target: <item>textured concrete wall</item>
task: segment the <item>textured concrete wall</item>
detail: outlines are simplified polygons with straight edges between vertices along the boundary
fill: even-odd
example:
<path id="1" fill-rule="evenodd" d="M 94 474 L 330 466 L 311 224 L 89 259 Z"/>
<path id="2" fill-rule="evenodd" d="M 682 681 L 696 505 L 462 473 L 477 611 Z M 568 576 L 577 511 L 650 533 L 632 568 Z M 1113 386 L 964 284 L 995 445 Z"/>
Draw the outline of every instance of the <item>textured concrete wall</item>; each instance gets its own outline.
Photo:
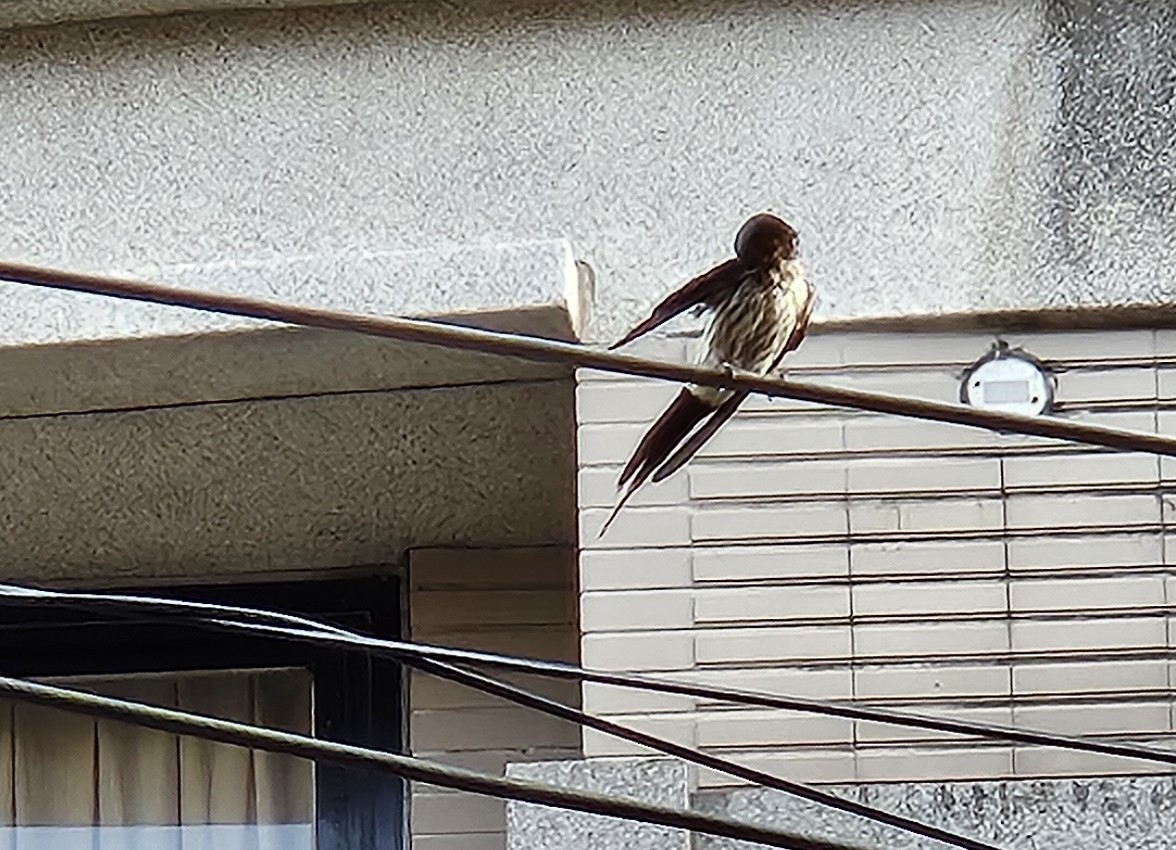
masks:
<path id="1" fill-rule="evenodd" d="M 628 850 L 688 850 L 692 836 L 683 830 L 515 802 L 507 805 L 507 850 L 565 850 L 569 848 L 624 848 Z M 666 807 L 682 809 L 688 806 L 688 771 L 683 763 L 665 759 L 635 759 L 631 760 L 545 762 L 508 765 L 507 776 L 575 790 L 586 791 Z"/>
<path id="2" fill-rule="evenodd" d="M 1105 850 L 1170 850 L 1176 846 L 1176 781 L 1171 777 L 1125 778 L 1057 781 L 848 786 L 831 788 L 836 793 L 880 809 L 895 812 L 1010 850 L 1081 847 Z M 936 850 L 944 845 L 832 812 L 776 792 L 749 790 L 702 796 L 698 804 L 703 810 L 765 825 L 801 830 L 813 835 L 878 849 Z M 757 846 L 721 839 L 700 838 L 696 843 L 697 850 L 750 850 Z"/>
<path id="3" fill-rule="evenodd" d="M 826 787 L 833 794 L 1009 850 L 1081 847 L 1108 850 L 1170 850 L 1176 846 L 1176 780 L 1171 777 L 1121 777 L 1113 779 L 848 785 Z M 911 850 L 937 850 L 945 845 L 825 808 L 776 791 L 747 789 L 694 795 L 694 809 L 707 813 L 857 847 Z M 618 848 L 638 847 L 665 850 L 683 846 L 682 834 L 628 822 L 568 813 L 558 814 L 542 807 L 512 803 L 508 808 L 508 850 L 548 850 L 567 847 Z M 581 788 L 667 805 L 683 806 L 688 773 L 685 763 L 659 758 L 618 761 L 556 762 L 512 766 L 508 775 L 566 787 Z M 688 844 L 697 850 L 752 850 L 761 846 L 695 834 Z"/>
<path id="4" fill-rule="evenodd" d="M 408 546 L 567 544 L 574 536 L 574 430 L 571 382 L 551 381 L 316 395 L 299 398 L 265 399 L 0 419 L 0 527 L 2 580 L 101 583 L 327 570 L 399 562 Z"/>
<path id="5" fill-rule="evenodd" d="M 69 21 L 86 21 L 187 12 L 250 8 L 265 9 L 333 5 L 343 5 L 329 0 L 0 0 L 0 29 L 47 25 Z"/>
<path id="6" fill-rule="evenodd" d="M 206 15 L 9 31 L 0 45 L 0 198 L 0 255 L 98 269 L 280 258 L 565 237 L 599 270 L 598 338 L 613 336 L 671 284 L 729 251 L 733 230 L 746 213 L 768 206 L 795 218 L 828 316 L 1069 303 L 1161 301 L 1171 292 L 1170 185 L 1172 170 L 1171 74 L 1160 61 L 1172 13 L 1162 2 L 1041 5 L 1014 0 L 908 0 L 886 3 L 608 1 L 590 6 L 557 0 L 494 0 L 458 5 L 411 0 L 375 6 Z"/>

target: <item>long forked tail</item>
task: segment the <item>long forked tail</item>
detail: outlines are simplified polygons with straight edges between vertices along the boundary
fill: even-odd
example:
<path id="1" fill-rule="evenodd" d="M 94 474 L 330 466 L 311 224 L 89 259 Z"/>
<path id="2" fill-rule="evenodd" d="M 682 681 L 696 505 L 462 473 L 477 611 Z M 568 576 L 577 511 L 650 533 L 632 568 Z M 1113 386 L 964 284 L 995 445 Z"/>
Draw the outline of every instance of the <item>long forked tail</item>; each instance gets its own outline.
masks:
<path id="1" fill-rule="evenodd" d="M 731 418 L 750 393 L 746 391 L 737 391 L 728 397 L 715 411 L 713 416 L 695 432 L 653 473 L 652 480 L 657 483 L 668 477 L 685 465 L 718 430 L 721 426 Z M 772 374 L 777 370 L 786 355 L 797 348 L 805 336 L 814 304 L 811 283 L 808 288 L 809 296 L 794 327 L 785 344 L 769 366 L 766 374 Z"/>
<path id="2" fill-rule="evenodd" d="M 628 500 L 703 418 L 713 411 L 714 407 L 702 401 L 684 388 L 645 434 L 619 477 L 618 487 L 628 486 L 603 525 L 598 536 L 602 536 Z"/>
<path id="3" fill-rule="evenodd" d="M 750 393 L 744 391 L 739 391 L 729 397 L 716 409 L 711 417 L 700 427 L 663 463 L 653 472 L 652 481 L 657 483 L 667 478 L 687 463 L 699 450 L 734 414 Z"/>

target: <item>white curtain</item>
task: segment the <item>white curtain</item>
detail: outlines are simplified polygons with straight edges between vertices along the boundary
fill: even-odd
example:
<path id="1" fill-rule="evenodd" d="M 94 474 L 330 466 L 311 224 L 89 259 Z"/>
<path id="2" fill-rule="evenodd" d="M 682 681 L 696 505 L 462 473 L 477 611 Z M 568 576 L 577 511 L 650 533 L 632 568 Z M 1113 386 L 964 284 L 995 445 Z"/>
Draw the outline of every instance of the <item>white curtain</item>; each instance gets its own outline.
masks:
<path id="1" fill-rule="evenodd" d="M 303 760 L 249 750 L 23 704 L 0 701 L 0 850 L 262 850 L 309 850 L 313 845 L 313 765 Z M 301 733 L 312 730 L 312 678 L 303 670 L 265 670 L 58 680 L 64 685 L 116 697 Z"/>

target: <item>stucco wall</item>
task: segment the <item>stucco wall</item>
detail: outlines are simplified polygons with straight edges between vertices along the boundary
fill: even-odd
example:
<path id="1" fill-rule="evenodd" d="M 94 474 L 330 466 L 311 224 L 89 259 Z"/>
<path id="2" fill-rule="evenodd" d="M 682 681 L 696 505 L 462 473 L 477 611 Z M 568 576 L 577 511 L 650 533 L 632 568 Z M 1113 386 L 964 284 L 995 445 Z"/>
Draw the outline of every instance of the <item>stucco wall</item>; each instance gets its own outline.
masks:
<path id="1" fill-rule="evenodd" d="M 130 581 L 204 578 L 330 570 L 399 561 L 409 546 L 566 544 L 574 538 L 574 427 L 570 381 L 546 381 L 315 394 L 301 397 L 147 405 L 131 408 L 0 416 L 0 517 L 3 578 L 9 581 L 101 584 Z"/>
<path id="2" fill-rule="evenodd" d="M 834 794 L 1009 850 L 1074 847 L 1114 850 L 1168 850 L 1176 845 L 1176 786 L 1171 777 L 1117 777 L 1094 779 L 833 786 L 826 789 Z M 695 794 L 694 807 L 707 813 L 857 847 L 937 850 L 945 845 L 776 792 L 759 788 Z M 762 846 L 586 815 L 556 812 L 542 807 L 513 803 L 508 808 L 508 850 L 550 850 L 574 846 L 660 850 L 752 850 Z M 687 771 L 680 761 L 654 759 L 602 760 L 516 765 L 509 774 L 571 788 L 593 790 L 662 804 L 679 805 L 687 793 Z"/>
<path id="3" fill-rule="evenodd" d="M 908 0 L 886 3 L 573 2 L 496 0 L 458 5 L 409 0 L 362 7 L 208 14 L 7 31 L 0 47 L 0 256 L 97 269 L 124 269 L 159 263 L 200 264 L 537 239 L 566 238 L 599 272 L 596 338 L 612 337 L 670 285 L 729 251 L 734 228 L 749 211 L 768 206 L 795 218 L 828 316 L 1072 303 L 1163 301 L 1171 291 L 1172 80 L 1162 61 L 1173 12 L 1161 2 L 1098 4 L 996 0 Z M 0 308 L 9 312 L 14 294 L 0 287 Z"/>
<path id="4" fill-rule="evenodd" d="M 1010 850 L 1038 850 L 1042 848 L 1099 848 L 1103 850 L 1170 850 L 1176 846 L 1176 782 L 1169 776 L 1062 780 L 850 786 L 828 789 L 842 796 Z M 944 844 L 845 816 L 773 791 L 748 790 L 702 795 L 697 805 L 707 812 L 784 829 L 795 829 L 830 840 L 841 840 L 880 850 L 939 850 Z M 701 838 L 694 845 L 697 850 L 752 850 L 753 845 L 721 839 Z"/>

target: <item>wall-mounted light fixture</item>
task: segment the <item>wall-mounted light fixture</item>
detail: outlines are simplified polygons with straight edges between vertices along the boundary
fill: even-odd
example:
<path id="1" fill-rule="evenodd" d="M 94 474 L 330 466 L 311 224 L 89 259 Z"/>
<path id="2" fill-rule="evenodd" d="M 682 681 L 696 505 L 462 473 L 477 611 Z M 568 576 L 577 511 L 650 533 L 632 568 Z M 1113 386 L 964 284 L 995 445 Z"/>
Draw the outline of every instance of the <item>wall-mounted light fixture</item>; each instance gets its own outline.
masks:
<path id="1" fill-rule="evenodd" d="M 1010 349 L 1004 341 L 998 341 L 989 352 L 969 366 L 961 378 L 960 398 L 962 402 L 978 408 L 1030 415 L 1045 415 L 1053 410 L 1055 379 L 1038 359 L 1020 349 Z"/>

